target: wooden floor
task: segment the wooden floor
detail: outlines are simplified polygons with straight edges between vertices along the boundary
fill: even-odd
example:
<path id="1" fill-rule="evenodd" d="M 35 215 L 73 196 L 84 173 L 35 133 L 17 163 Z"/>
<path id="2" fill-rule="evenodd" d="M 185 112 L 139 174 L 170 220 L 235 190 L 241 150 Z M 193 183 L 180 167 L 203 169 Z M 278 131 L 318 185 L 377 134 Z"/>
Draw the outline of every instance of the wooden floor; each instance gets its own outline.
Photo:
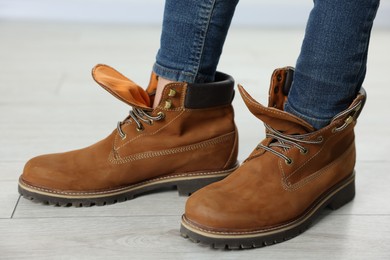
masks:
<path id="1" fill-rule="evenodd" d="M 357 127 L 358 162 L 356 167 L 357 175 L 357 195 L 354 201 L 335 212 L 324 211 L 320 220 L 310 229 L 302 235 L 284 243 L 260 249 L 235 251 L 214 250 L 188 241 L 179 235 L 179 224 L 186 198 L 178 196 L 176 190 L 145 195 L 131 201 L 110 206 L 85 208 L 68 208 L 40 205 L 19 197 L 17 190 L 17 180 L 27 159 L 40 154 L 58 152 L 83 147 L 103 138 L 115 128 L 116 122 L 126 116 L 129 109 L 99 87 L 91 80 L 90 69 L 96 63 L 110 64 L 144 86 L 147 82 L 159 41 L 159 28 L 73 24 L 53 24 L 0 21 L 0 259 L 293 259 L 390 259 L 390 166 L 389 151 L 390 147 L 389 90 L 390 31 L 373 30 L 368 69 L 365 85 L 368 92 L 368 100 Z M 229 35 L 219 69 L 234 75 L 237 81 L 243 84 L 254 97 L 262 102 L 266 102 L 270 75 L 275 67 L 294 64 L 299 51 L 303 31 L 240 29 L 235 27 Z M 244 159 L 259 141 L 264 137 L 262 123 L 256 120 L 245 107 L 237 94 L 235 100 L 236 118 L 240 133 L 240 160 Z"/>

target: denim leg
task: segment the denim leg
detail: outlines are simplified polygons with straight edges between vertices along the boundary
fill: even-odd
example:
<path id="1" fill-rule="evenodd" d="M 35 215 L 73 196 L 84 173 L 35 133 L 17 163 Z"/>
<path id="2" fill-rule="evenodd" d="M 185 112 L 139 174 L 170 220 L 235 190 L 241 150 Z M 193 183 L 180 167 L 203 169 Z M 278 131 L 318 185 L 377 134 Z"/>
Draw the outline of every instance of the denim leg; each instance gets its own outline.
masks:
<path id="1" fill-rule="evenodd" d="M 334 116 L 348 107 L 362 86 L 366 71 L 367 55 L 371 29 L 379 4 L 379 0 L 314 0 L 314 7 L 310 14 L 300 55 L 297 61 L 293 83 L 285 106 L 285 110 L 300 117 L 319 129 L 327 125 Z"/>
<path id="2" fill-rule="evenodd" d="M 160 46 L 153 69 L 156 74 L 170 80 L 179 81 L 183 81 L 191 83 L 213 82 L 216 69 L 222 50 L 223 46 L 238 0 L 166 0 Z"/>

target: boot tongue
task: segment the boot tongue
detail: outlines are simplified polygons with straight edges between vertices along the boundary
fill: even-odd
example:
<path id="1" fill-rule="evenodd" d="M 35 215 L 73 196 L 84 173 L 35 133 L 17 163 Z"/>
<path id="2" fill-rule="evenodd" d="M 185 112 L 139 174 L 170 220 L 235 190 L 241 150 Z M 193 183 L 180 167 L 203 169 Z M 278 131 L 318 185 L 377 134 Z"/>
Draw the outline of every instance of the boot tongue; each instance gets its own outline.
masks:
<path id="1" fill-rule="evenodd" d="M 239 90 L 242 97 L 248 108 L 255 116 L 274 129 L 285 134 L 293 135 L 300 134 L 304 134 L 315 131 L 313 127 L 305 121 L 276 107 L 266 107 L 254 100 L 246 91 L 243 87 L 239 85 Z M 271 95 L 270 97 L 270 105 L 273 104 Z"/>
<path id="2" fill-rule="evenodd" d="M 116 97 L 120 100 L 133 107 L 140 108 L 146 110 L 152 110 L 150 98 L 148 94 L 145 90 L 135 83 L 111 67 L 103 64 L 98 64 L 93 68 L 92 73 L 93 78 L 96 82 L 110 93 Z"/>

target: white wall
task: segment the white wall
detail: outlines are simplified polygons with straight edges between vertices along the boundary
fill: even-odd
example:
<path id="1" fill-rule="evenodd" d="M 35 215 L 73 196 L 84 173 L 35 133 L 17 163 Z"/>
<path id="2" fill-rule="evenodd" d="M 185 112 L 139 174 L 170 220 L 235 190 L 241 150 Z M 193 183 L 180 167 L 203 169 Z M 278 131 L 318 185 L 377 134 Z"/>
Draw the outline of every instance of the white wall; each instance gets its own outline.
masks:
<path id="1" fill-rule="evenodd" d="M 20 19 L 27 20 L 91 22 L 141 24 L 150 24 L 155 25 L 161 23 L 164 0 L 0 0 L 0 21 Z M 233 25 L 276 27 L 292 27 L 303 26 L 306 22 L 309 12 L 312 6 L 312 0 L 241 0 L 238 6 L 234 20 Z M 390 28 L 390 0 L 382 0 L 380 9 L 377 17 L 375 27 Z"/>

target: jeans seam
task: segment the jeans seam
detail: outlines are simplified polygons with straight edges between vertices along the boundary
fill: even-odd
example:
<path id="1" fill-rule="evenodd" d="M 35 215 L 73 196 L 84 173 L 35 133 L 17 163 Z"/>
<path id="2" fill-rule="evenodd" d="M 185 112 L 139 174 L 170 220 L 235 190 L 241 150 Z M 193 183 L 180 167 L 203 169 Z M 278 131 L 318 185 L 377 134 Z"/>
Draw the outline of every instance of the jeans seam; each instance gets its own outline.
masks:
<path id="1" fill-rule="evenodd" d="M 199 37 L 196 37 L 198 40 L 194 42 L 194 46 L 193 50 L 194 50 L 191 55 L 191 60 L 193 64 L 193 68 L 191 70 L 195 78 L 194 80 L 196 80 L 196 78 L 200 78 L 198 74 L 202 59 L 205 42 L 209 28 L 209 26 L 214 9 L 216 0 L 212 0 L 203 6 L 202 11 L 199 15 L 200 19 L 197 24 L 198 24 L 199 28 L 200 28 Z"/>
<path id="2" fill-rule="evenodd" d="M 377 8 L 378 10 L 379 2 L 374 6 L 372 7 L 368 13 L 364 23 L 364 29 L 362 37 L 365 37 L 366 34 L 368 34 L 368 37 L 366 37 L 366 42 L 360 41 L 359 46 L 359 50 L 365 55 L 362 55 L 360 62 L 361 65 L 355 78 L 355 82 L 362 83 L 363 79 L 361 79 L 362 75 L 360 74 L 364 73 L 364 71 L 366 68 L 366 62 L 363 61 L 367 59 L 367 51 L 370 39 L 370 35 L 371 29 L 373 25 L 373 21 L 375 18 Z"/>

